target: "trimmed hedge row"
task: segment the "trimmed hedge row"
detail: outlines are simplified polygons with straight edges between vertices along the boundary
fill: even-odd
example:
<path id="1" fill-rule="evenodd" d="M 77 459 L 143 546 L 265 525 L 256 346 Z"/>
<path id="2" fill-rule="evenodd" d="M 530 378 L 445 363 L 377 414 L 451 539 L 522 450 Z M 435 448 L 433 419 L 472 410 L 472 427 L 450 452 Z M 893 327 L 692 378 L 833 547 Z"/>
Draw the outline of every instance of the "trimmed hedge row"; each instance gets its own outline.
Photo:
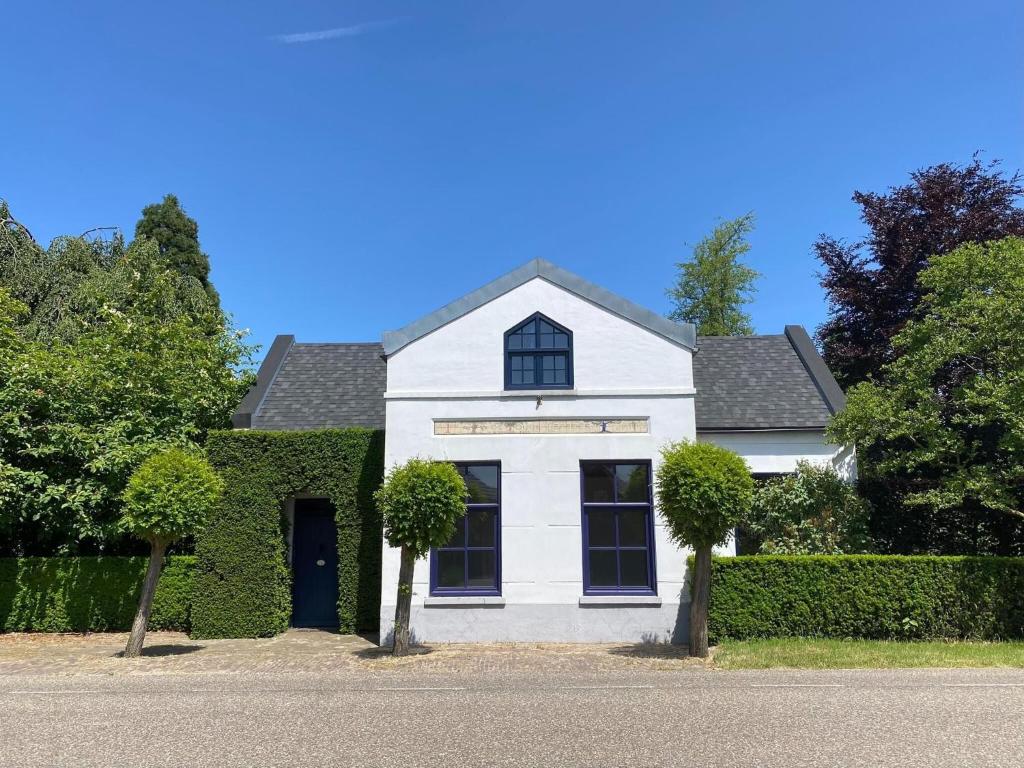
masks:
<path id="1" fill-rule="evenodd" d="M 148 562 L 147 557 L 30 557 L 26 558 L 0 558 L 0 632 L 56 632 L 125 631 L 131 628 Z M 171 556 L 165 563 L 154 600 L 149 629 L 189 630 L 195 556 Z"/>
<path id="2" fill-rule="evenodd" d="M 992 640 L 1024 637 L 1024 558 L 850 555 L 846 556 L 745 556 L 714 559 L 709 621 L 711 640 L 781 637 L 807 637 L 889 639 L 959 639 Z"/>
<path id="3" fill-rule="evenodd" d="M 286 535 L 285 502 L 298 495 L 328 498 L 336 508 L 339 572 L 338 619 L 341 632 L 376 629 L 379 623 L 382 534 L 382 523 L 372 495 L 383 479 L 384 431 L 355 428 L 309 431 L 221 431 L 211 433 L 206 446 L 208 457 L 225 481 L 225 493 L 212 521 L 196 540 L 197 569 L 192 628 L 195 638 L 272 636 L 288 628 L 291 614 L 291 575 L 286 560 Z"/>

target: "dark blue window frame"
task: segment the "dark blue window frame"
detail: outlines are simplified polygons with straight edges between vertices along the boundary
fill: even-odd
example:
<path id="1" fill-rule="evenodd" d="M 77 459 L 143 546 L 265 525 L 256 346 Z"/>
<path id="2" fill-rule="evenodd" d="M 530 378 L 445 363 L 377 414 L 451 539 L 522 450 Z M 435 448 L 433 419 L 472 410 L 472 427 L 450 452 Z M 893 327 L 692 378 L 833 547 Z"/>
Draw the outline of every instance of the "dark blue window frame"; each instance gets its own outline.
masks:
<path id="1" fill-rule="evenodd" d="M 457 532 L 456 538 L 461 534 L 462 542 L 451 542 L 443 547 L 430 549 L 430 596 L 501 596 L 501 464 L 497 461 L 473 461 L 471 462 L 453 462 L 460 473 L 464 473 L 468 468 L 476 466 L 496 468 L 497 481 L 495 502 L 466 502 L 466 517 L 476 514 L 493 512 L 493 546 L 471 546 L 469 542 L 470 520 L 466 519 Z M 439 586 L 439 552 L 464 552 L 464 584 L 460 586 Z M 492 586 L 469 586 L 469 553 L 493 551 L 494 561 L 494 577 Z"/>
<path id="2" fill-rule="evenodd" d="M 585 595 L 657 595 L 656 556 L 654 536 L 654 514 L 652 476 L 652 465 L 650 460 L 615 460 L 580 461 L 580 481 L 582 532 L 583 589 Z M 613 481 L 611 500 L 589 500 L 586 485 L 586 468 L 610 467 L 614 478 L 617 466 L 639 465 L 645 466 L 647 473 L 645 501 L 620 501 L 618 483 Z M 617 585 L 591 585 L 591 551 L 615 552 Z M 645 514 L 644 527 L 646 542 L 644 546 L 621 546 L 621 514 L 622 510 L 641 511 Z M 646 550 L 646 585 L 622 585 L 622 552 Z M 609 545 L 591 545 L 590 514 L 594 512 L 612 512 L 614 523 L 614 542 Z"/>
<path id="3" fill-rule="evenodd" d="M 572 332 L 539 312 L 519 323 L 504 333 L 504 351 L 505 355 L 504 376 L 506 390 L 572 389 L 574 385 L 573 360 L 573 343 Z M 544 383 L 546 359 L 554 366 L 560 361 L 564 366 L 566 381 L 562 383 Z M 532 346 L 515 348 L 510 345 L 510 339 L 530 323 L 534 324 Z M 532 372 L 533 381 L 529 383 L 513 383 L 513 362 L 515 358 L 527 364 Z M 540 322 L 548 323 L 554 330 L 551 343 L 544 343 L 544 337 L 548 335 L 541 332 Z M 565 344 L 557 344 L 554 339 L 558 335 L 563 335 L 567 338 Z"/>

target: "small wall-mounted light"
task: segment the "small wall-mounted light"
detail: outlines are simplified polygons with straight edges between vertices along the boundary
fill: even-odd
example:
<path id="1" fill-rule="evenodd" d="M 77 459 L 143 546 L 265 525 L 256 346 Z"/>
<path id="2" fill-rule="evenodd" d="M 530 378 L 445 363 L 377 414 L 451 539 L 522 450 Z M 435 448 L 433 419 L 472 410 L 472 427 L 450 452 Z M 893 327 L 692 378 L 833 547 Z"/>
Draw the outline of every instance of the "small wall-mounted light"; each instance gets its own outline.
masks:
<path id="1" fill-rule="evenodd" d="M 538 410 L 541 406 L 543 402 L 543 397 L 538 395 L 536 398 L 536 407 Z"/>

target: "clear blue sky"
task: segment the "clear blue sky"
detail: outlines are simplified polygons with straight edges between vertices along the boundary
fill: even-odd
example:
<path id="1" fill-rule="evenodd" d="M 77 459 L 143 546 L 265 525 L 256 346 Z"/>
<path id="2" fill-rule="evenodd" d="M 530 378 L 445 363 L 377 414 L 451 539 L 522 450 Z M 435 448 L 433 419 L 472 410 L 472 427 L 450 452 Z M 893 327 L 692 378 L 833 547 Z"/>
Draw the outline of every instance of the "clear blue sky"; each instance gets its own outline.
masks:
<path id="1" fill-rule="evenodd" d="M 764 274 L 752 312 L 758 332 L 779 332 L 786 322 L 818 325 L 826 311 L 810 246 L 820 232 L 855 238 L 862 232 L 850 194 L 903 182 L 914 168 L 944 161 L 966 162 L 977 149 L 1013 168 L 1024 167 L 1024 4 L 1016 0 L 893 2 L 454 2 L 14 2 L 5 6 L 0 54 L 4 83 L 0 129 L 0 193 L 40 239 L 116 224 L 130 234 L 142 206 L 174 191 L 197 221 L 225 307 L 263 345 L 285 331 L 305 341 L 371 341 L 533 257 L 544 257 L 662 313 L 677 260 L 720 218 L 754 210 L 758 220 L 750 263 Z"/>

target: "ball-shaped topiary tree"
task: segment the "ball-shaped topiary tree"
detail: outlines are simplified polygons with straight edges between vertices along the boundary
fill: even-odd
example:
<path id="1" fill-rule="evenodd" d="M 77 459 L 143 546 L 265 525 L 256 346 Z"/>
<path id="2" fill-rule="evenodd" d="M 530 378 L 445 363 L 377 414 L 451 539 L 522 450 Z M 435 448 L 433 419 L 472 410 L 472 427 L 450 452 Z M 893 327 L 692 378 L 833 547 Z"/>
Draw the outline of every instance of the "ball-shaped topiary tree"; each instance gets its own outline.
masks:
<path id="1" fill-rule="evenodd" d="M 222 482 L 212 467 L 203 456 L 176 448 L 172 448 L 149 456 L 133 473 L 123 494 L 124 507 L 120 525 L 122 529 L 151 543 L 151 554 L 137 612 L 125 652 L 125 657 L 134 657 L 141 653 L 153 600 L 167 547 L 178 539 L 199 533 L 222 492 Z"/>
<path id="2" fill-rule="evenodd" d="M 394 630 L 393 654 L 400 657 L 409 651 L 409 630 L 414 562 L 429 553 L 430 548 L 445 545 L 454 534 L 458 520 L 465 514 L 467 493 L 465 482 L 452 463 L 413 459 L 389 471 L 382 486 L 375 492 L 375 499 L 383 517 L 384 533 L 390 547 L 401 547 L 401 555 Z"/>
<path id="3" fill-rule="evenodd" d="M 712 547 L 726 542 L 731 531 L 747 514 L 752 503 L 754 482 L 744 458 L 728 450 L 709 443 L 677 442 L 662 448 L 662 461 L 657 472 L 657 498 L 659 508 L 671 538 L 682 546 L 691 547 L 695 554 L 689 636 L 689 652 L 691 656 L 706 657 L 708 652 L 708 635 L 707 622 L 710 588 Z"/>

